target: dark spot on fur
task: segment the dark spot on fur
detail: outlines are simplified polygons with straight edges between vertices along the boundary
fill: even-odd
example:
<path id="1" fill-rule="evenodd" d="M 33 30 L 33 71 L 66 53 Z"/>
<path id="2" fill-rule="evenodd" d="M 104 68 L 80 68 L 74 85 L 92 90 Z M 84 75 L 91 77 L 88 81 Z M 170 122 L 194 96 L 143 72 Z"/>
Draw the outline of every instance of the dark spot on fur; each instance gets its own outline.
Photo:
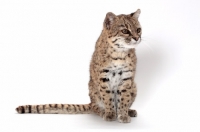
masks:
<path id="1" fill-rule="evenodd" d="M 114 37 L 117 36 L 118 32 L 114 35 Z"/>
<path id="2" fill-rule="evenodd" d="M 131 17 L 135 14 L 133 13 L 129 14 L 131 15 Z"/>
<path id="3" fill-rule="evenodd" d="M 21 106 L 21 113 L 25 113 L 25 109 L 24 106 Z"/>
<path id="4" fill-rule="evenodd" d="M 37 113 L 39 113 L 39 105 L 36 106 Z"/>
<path id="5" fill-rule="evenodd" d="M 114 43 L 119 39 L 114 39 L 116 40 L 112 41 L 112 43 Z"/>
<path id="6" fill-rule="evenodd" d="M 132 72 L 132 70 L 128 70 L 126 71 L 122 71 L 125 72 Z"/>
<path id="7" fill-rule="evenodd" d="M 66 108 L 67 112 L 68 110 L 71 106 L 70 104 L 69 104 Z"/>
<path id="8" fill-rule="evenodd" d="M 117 90 L 117 94 L 120 94 L 119 90 Z"/>
<path id="9" fill-rule="evenodd" d="M 126 24 L 125 23 L 125 27 L 128 28 L 128 25 Z"/>
<path id="10" fill-rule="evenodd" d="M 121 92 L 126 92 L 126 90 L 122 90 Z"/>
<path id="11" fill-rule="evenodd" d="M 114 44 L 117 46 L 119 46 L 119 44 Z"/>
<path id="12" fill-rule="evenodd" d="M 110 57 L 114 60 L 117 60 L 119 58 L 114 58 Z M 116 67 L 116 66 L 115 65 L 115 67 Z"/>
<path id="13" fill-rule="evenodd" d="M 29 113 L 31 113 L 31 107 L 33 106 L 29 105 L 28 107 L 29 109 Z"/>
<path id="14" fill-rule="evenodd" d="M 19 114 L 19 108 L 16 108 L 16 110 Z"/>
<path id="15" fill-rule="evenodd" d="M 101 86 L 102 89 L 106 89 L 106 87 Z"/>
<path id="16" fill-rule="evenodd" d="M 57 108 L 57 104 L 56 103 L 54 107 Z"/>
<path id="17" fill-rule="evenodd" d="M 45 114 L 46 105 L 43 105 L 43 111 Z"/>
<path id="18" fill-rule="evenodd" d="M 110 71 L 106 69 L 103 69 L 103 72 L 107 72 L 106 73 Z"/>
<path id="19" fill-rule="evenodd" d="M 132 98 L 134 95 L 134 93 L 131 93 Z"/>
<path id="20" fill-rule="evenodd" d="M 109 80 L 109 78 L 100 78 L 100 80 L 104 82 L 108 82 Z"/>
<path id="21" fill-rule="evenodd" d="M 130 80 L 128 79 L 133 79 L 131 77 L 129 78 L 124 78 L 123 81 Z"/>
<path id="22" fill-rule="evenodd" d="M 62 103 L 61 106 L 63 110 L 64 105 Z"/>
<path id="23" fill-rule="evenodd" d="M 84 112 L 86 110 L 84 104 L 83 106 Z"/>
<path id="24" fill-rule="evenodd" d="M 115 75 L 115 73 L 113 73 L 113 78 Z"/>
<path id="25" fill-rule="evenodd" d="M 117 74 L 122 75 L 122 71 L 121 71 Z"/>
<path id="26" fill-rule="evenodd" d="M 110 90 L 106 90 L 106 93 L 110 93 Z"/>

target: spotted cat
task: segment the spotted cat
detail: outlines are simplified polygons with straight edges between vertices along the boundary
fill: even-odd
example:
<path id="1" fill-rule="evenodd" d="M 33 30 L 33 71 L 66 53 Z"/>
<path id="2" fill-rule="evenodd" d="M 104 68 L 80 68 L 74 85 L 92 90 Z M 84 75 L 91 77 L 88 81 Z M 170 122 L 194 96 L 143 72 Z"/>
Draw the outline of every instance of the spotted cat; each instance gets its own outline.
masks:
<path id="1" fill-rule="evenodd" d="M 97 41 L 90 65 L 90 73 L 89 90 L 89 94 L 91 102 L 88 104 L 56 104 L 34 105 L 26 105 L 17 107 L 16 110 L 19 113 L 39 113 L 50 114 L 48 113 L 57 114 L 64 113 L 68 114 L 89 113 L 94 113 L 100 116 L 107 121 L 112 121 L 117 119 L 121 123 L 127 123 L 131 122 L 131 117 L 136 117 L 137 115 L 136 110 L 129 109 L 134 101 L 137 93 L 136 85 L 134 81 L 136 66 L 136 62 L 137 60 L 135 52 L 135 48 L 141 41 L 142 28 L 138 20 L 141 11 L 139 8 L 136 12 L 126 15 L 116 15 L 110 12 L 106 14 L 106 17 L 103 24 L 103 29 L 101 34 Z"/>

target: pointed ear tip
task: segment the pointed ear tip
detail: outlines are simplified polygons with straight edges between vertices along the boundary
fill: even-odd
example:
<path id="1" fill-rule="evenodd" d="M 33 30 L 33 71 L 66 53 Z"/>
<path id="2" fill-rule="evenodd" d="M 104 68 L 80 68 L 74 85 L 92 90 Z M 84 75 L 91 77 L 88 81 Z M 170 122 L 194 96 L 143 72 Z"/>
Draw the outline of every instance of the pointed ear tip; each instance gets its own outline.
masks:
<path id="1" fill-rule="evenodd" d="M 114 14 L 111 12 L 107 12 L 107 14 L 111 14 L 109 13 Z"/>
<path id="2" fill-rule="evenodd" d="M 107 15 L 115 15 L 115 14 L 111 12 L 107 12 L 106 16 Z"/>
<path id="3" fill-rule="evenodd" d="M 140 15 L 141 11 L 140 8 L 139 10 L 138 8 L 136 12 L 138 12 Z"/>

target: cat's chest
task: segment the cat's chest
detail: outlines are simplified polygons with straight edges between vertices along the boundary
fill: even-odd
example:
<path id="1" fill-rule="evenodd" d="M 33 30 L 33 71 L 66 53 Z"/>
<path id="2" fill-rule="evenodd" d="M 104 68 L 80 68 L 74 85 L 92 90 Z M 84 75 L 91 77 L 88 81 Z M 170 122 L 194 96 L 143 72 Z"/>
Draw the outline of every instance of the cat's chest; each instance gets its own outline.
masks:
<path id="1" fill-rule="evenodd" d="M 116 90 L 118 87 L 121 82 L 122 84 L 123 79 L 131 77 L 133 75 L 129 72 L 125 72 L 127 67 L 124 63 L 123 65 L 121 64 L 117 65 L 111 65 L 109 68 L 109 72 L 107 74 L 106 78 L 110 79 L 109 80 L 109 86 L 111 90 Z"/>

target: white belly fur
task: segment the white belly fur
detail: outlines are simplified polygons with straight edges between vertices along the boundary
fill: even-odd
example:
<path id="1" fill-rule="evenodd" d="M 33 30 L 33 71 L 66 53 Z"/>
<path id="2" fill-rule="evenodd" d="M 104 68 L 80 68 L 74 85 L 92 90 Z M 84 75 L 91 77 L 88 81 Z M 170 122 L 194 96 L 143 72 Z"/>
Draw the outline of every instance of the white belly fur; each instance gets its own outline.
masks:
<path id="1" fill-rule="evenodd" d="M 108 68 L 105 68 L 109 70 L 109 72 L 103 75 L 104 77 L 109 78 L 109 87 L 108 87 L 110 91 L 114 91 L 114 94 L 112 94 L 112 98 L 114 98 L 115 102 L 114 101 L 115 105 L 115 109 L 117 105 L 117 97 L 116 97 L 118 86 L 123 80 L 124 78 L 128 78 L 131 77 L 131 72 L 125 72 L 123 73 L 124 64 L 123 66 L 122 63 L 118 63 L 116 66 L 116 63 L 114 64 Z M 102 100 L 98 102 L 99 107 L 103 109 L 104 109 L 104 105 Z M 121 75 L 118 73 L 122 72 L 122 74 Z"/>

